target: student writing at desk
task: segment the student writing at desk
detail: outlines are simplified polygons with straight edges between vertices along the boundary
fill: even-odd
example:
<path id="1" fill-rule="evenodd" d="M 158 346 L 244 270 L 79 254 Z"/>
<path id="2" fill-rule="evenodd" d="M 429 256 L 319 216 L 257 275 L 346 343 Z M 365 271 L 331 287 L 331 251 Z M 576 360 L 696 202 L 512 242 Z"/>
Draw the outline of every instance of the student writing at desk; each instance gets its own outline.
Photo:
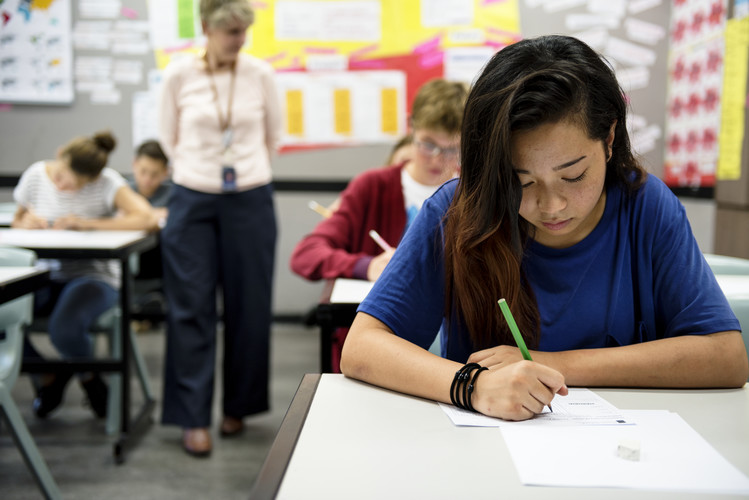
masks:
<path id="1" fill-rule="evenodd" d="M 467 90 L 463 84 L 436 79 L 428 82 L 420 88 L 413 102 L 411 121 L 415 154 L 412 160 L 397 167 L 371 169 L 354 178 L 342 194 L 340 207 L 328 218 L 320 222 L 311 233 L 303 238 L 294 249 L 290 262 L 291 270 L 309 280 L 348 278 L 376 280 L 393 254 L 393 249 L 385 250 L 368 234 L 373 229 L 390 245 L 396 245 L 424 202 L 441 184 L 455 176 L 458 170 L 458 153 L 460 127 Z M 332 362 L 334 371 L 338 371 L 338 361 L 346 330 L 337 330 L 333 343 Z"/>
<path id="2" fill-rule="evenodd" d="M 117 144 L 110 132 L 100 132 L 91 137 L 77 137 L 59 150 L 56 159 L 36 162 L 23 173 L 13 193 L 18 208 L 11 227 L 29 229 L 73 229 L 80 230 L 103 229 L 153 229 L 156 223 L 147 201 L 128 187 L 124 178 L 114 170 L 105 167 L 109 154 Z M 85 358 L 93 355 L 93 344 L 89 334 L 90 327 L 98 317 L 117 302 L 120 282 L 120 270 L 116 262 L 105 260 L 66 259 L 39 263 L 51 268 L 51 284 L 35 293 L 34 315 L 49 316 L 48 329 L 51 342 L 63 358 Z M 35 381 L 37 395 L 32 406 L 36 415 L 42 419 L 60 405 L 70 375 L 48 374 Z M 78 377 L 87 395 L 95 415 L 101 419 L 106 415 L 107 388 L 105 383 L 96 373 L 79 373 Z M 28 340 L 23 354 L 28 357 L 42 357 Z"/>
<path id="3" fill-rule="evenodd" d="M 625 97 L 610 67 L 587 45 L 571 37 L 551 36 L 521 41 L 498 52 L 484 69 L 468 97 L 462 130 L 460 179 L 446 183 L 423 207 L 386 269 L 360 307 L 342 352 L 341 369 L 346 375 L 397 391 L 451 403 L 451 386 L 464 387 L 457 403 L 485 414 L 513 420 L 528 419 L 548 405 L 555 394 L 566 394 L 567 386 L 690 387 L 740 387 L 746 382 L 749 366 L 738 323 L 696 243 L 682 205 L 660 180 L 644 171 L 632 154 L 627 133 Z M 523 360 L 496 303 L 505 297 L 531 350 L 533 361 Z M 441 358 L 425 351 L 444 318 Z M 476 362 L 489 370 L 467 365 L 468 379 L 454 380 L 464 364 Z"/>

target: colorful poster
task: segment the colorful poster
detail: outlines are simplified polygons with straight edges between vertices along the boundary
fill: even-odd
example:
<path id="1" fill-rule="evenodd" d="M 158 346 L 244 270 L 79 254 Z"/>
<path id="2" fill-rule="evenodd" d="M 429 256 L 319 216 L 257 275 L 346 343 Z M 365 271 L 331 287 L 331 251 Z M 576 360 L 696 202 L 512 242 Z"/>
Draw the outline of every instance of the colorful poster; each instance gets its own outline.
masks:
<path id="1" fill-rule="evenodd" d="M 252 1 L 255 12 L 255 22 L 248 32 L 247 52 L 268 61 L 276 69 L 287 120 L 284 142 L 286 146 L 322 146 L 331 144 L 392 141 L 405 133 L 410 104 L 419 87 L 429 79 L 440 77 L 471 83 L 488 59 L 499 49 L 521 39 L 517 0 L 292 0 Z M 176 0 L 150 0 L 149 17 L 152 21 L 152 39 L 157 51 L 157 65 L 163 68 L 175 53 L 200 50 L 203 45 L 198 29 L 194 38 L 179 36 L 182 31 L 176 23 L 166 24 L 176 16 Z M 180 12 L 185 11 L 190 0 L 179 0 Z M 392 80 L 396 73 L 400 75 L 395 85 L 376 82 Z M 333 81 L 344 82 L 344 87 L 330 86 Z M 330 104 L 330 111 L 323 110 L 322 102 Z"/>
<path id="2" fill-rule="evenodd" d="M 73 56 L 71 34 L 71 11 L 70 0 L 3 0 L 0 4 L 0 102 L 67 104 L 72 102 L 74 98 L 72 73 L 73 69 Z"/>
<path id="3" fill-rule="evenodd" d="M 726 0 L 682 0 L 673 4 L 671 31 L 671 46 L 669 58 L 669 83 L 667 99 L 666 142 L 664 172 L 664 181 L 671 187 L 714 187 L 719 153 L 718 140 L 720 132 L 724 61 L 724 31 L 726 23 Z"/>

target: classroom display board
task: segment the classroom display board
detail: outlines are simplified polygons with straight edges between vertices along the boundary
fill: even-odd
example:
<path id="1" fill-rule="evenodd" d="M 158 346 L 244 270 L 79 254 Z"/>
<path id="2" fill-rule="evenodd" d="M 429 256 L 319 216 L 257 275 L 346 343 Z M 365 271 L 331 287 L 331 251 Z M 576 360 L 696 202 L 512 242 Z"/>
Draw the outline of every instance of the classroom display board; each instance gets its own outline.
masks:
<path id="1" fill-rule="evenodd" d="M 58 104 L 66 104 L 72 102 L 74 97 L 72 71 L 73 52 L 71 38 L 71 9 L 70 0 L 0 0 L 0 102 Z"/>
<path id="2" fill-rule="evenodd" d="M 306 0 L 268 0 L 253 3 L 257 20 L 248 33 L 248 52 L 272 64 L 275 69 L 286 121 L 282 142 L 285 146 L 323 146 L 341 144 L 391 142 L 407 132 L 408 109 L 419 87 L 429 79 L 441 77 L 470 84 L 482 67 L 497 50 L 520 39 L 518 0 Z M 152 39 L 157 55 L 157 66 L 164 67 L 170 59 L 182 53 L 200 50 L 202 43 L 195 0 L 154 0 L 149 3 L 149 16 L 152 21 Z"/>
<path id="3" fill-rule="evenodd" d="M 714 187 L 719 153 L 719 143 L 725 50 L 724 34 L 727 15 L 727 4 L 725 0 L 681 0 L 672 6 L 671 39 L 669 58 L 668 118 L 666 131 L 667 145 L 665 152 L 664 179 L 669 186 Z"/>

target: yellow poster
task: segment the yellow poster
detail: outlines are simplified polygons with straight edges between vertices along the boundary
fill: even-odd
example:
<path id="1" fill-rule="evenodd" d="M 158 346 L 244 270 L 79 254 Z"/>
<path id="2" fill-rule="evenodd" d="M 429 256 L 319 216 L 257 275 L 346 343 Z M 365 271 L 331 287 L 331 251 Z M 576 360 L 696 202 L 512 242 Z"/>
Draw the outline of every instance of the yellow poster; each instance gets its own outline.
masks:
<path id="1" fill-rule="evenodd" d="M 742 19 L 731 19 L 727 21 L 725 33 L 725 56 L 723 90 L 721 106 L 721 122 L 719 140 L 719 156 L 716 176 L 717 180 L 739 180 L 741 173 L 741 160 L 742 146 L 745 130 L 745 117 L 747 102 L 747 81 L 749 54 L 749 16 Z"/>

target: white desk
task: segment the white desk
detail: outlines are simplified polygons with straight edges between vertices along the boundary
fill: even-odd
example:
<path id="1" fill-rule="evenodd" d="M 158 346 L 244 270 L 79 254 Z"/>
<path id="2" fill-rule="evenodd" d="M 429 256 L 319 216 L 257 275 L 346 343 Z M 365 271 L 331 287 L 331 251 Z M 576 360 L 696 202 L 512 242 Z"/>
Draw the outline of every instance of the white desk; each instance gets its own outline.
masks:
<path id="1" fill-rule="evenodd" d="M 122 275 L 120 294 L 121 326 L 121 359 L 106 359 L 87 361 L 44 361 L 24 362 L 22 370 L 28 372 L 43 372 L 47 370 L 70 370 L 74 365 L 76 369 L 110 372 L 119 372 L 122 376 L 120 435 L 114 446 L 114 458 L 117 463 L 123 463 L 126 450 L 135 444 L 142 433 L 151 424 L 151 415 L 156 403 L 145 390 L 143 406 L 135 417 L 131 419 L 130 396 L 130 358 L 139 354 L 135 351 L 138 347 L 131 344 L 130 325 L 130 291 L 132 278 L 129 263 L 129 256 L 136 252 L 142 252 L 154 247 L 157 243 L 157 234 L 141 231 L 88 231 L 0 229 L 0 244 L 27 248 L 35 251 L 40 258 L 114 259 L 119 261 Z"/>
<path id="2" fill-rule="evenodd" d="M 501 499 L 547 498 L 552 499 L 630 499 L 711 498 L 704 495 L 596 488 L 527 487 L 521 484 L 509 452 L 498 429 L 455 427 L 436 403 L 374 387 L 339 375 L 305 375 L 251 494 L 253 499 L 415 499 L 419 498 L 474 499 L 494 498 Z M 735 390 L 651 390 L 603 389 L 594 391 L 620 409 L 665 409 L 678 413 L 730 462 L 749 475 L 749 386 Z M 715 498 L 732 498 L 716 494 Z"/>
<path id="3" fill-rule="evenodd" d="M 4 267 L 0 266 L 0 303 L 4 303 L 26 294 L 32 292 L 46 283 L 49 277 L 49 271 L 38 269 L 34 267 L 25 266 L 19 267 Z"/>

